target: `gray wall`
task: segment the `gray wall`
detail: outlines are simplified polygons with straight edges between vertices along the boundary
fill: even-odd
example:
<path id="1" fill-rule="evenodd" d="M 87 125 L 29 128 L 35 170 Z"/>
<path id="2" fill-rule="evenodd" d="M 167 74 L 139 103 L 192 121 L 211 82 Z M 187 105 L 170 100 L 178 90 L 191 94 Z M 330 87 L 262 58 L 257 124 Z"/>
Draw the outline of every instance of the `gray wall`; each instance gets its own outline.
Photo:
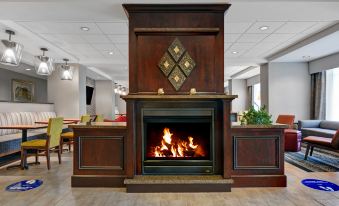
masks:
<path id="1" fill-rule="evenodd" d="M 115 98 L 114 100 L 113 82 L 110 80 L 97 80 L 96 83 L 96 91 L 95 95 L 96 107 L 96 112 L 97 114 L 101 114 L 105 117 L 103 118 L 111 119 L 113 118 L 114 110 L 114 106 Z"/>
<path id="2" fill-rule="evenodd" d="M 296 116 L 296 120 L 309 119 L 310 117 L 310 96 L 311 84 L 310 75 L 308 71 L 308 63 L 269 63 L 269 73 L 268 78 L 269 84 L 269 92 L 268 90 L 269 98 L 268 97 L 269 105 L 269 111 L 272 115 L 272 119 L 274 122 L 279 114 L 293 114 Z"/>
<path id="3" fill-rule="evenodd" d="M 247 105 L 247 100 L 248 96 L 247 91 L 247 84 L 246 80 L 242 79 L 232 79 L 231 82 L 230 93 L 233 95 L 239 95 L 237 96 L 239 97 L 232 101 L 232 112 L 242 112 L 248 109 L 246 107 Z"/>
<path id="4" fill-rule="evenodd" d="M 1 68 L 2 66 L 1 64 L 0 67 L 0 100 L 3 101 L 11 101 L 11 92 L 12 82 L 11 84 L 12 79 L 16 79 L 20 80 L 31 81 L 35 84 L 34 90 L 34 102 L 45 103 L 47 102 L 47 80 L 33 77 L 23 74 L 15 72 L 5 69 Z M 32 66 L 31 69 L 33 69 Z"/>
<path id="5" fill-rule="evenodd" d="M 268 111 L 269 109 L 269 84 L 268 79 L 269 81 L 269 76 L 268 63 L 261 65 L 260 70 L 260 77 L 261 95 L 261 106 L 265 106 Z"/>
<path id="6" fill-rule="evenodd" d="M 310 74 L 319 72 L 331 69 L 338 68 L 339 66 L 339 53 L 336 53 L 331 55 L 315 60 L 310 62 L 309 65 L 309 70 Z"/>

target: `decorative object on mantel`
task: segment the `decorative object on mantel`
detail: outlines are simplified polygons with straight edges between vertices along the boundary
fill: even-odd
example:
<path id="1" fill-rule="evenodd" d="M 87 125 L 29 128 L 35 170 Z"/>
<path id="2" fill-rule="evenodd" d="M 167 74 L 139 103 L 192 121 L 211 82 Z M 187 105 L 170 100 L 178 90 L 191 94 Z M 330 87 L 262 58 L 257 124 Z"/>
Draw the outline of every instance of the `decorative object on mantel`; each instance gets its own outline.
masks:
<path id="1" fill-rule="evenodd" d="M 158 65 L 161 70 L 171 83 L 177 92 L 181 87 L 190 74 L 193 69 L 195 68 L 196 64 L 195 62 L 190 56 L 178 38 L 175 38 L 175 39 L 169 47 L 167 52 L 165 52 L 165 53 L 158 64 Z"/>
<path id="2" fill-rule="evenodd" d="M 164 91 L 163 88 L 159 88 L 158 91 L 158 95 L 164 95 Z"/>
<path id="3" fill-rule="evenodd" d="M 40 49 L 43 53 L 42 55 L 36 56 L 34 58 L 35 69 L 37 74 L 39 75 L 43 75 L 47 76 L 51 75 L 54 70 L 53 63 L 53 59 L 47 56 L 45 56 L 45 52 L 49 50 L 46 48 L 42 48 Z"/>
<path id="4" fill-rule="evenodd" d="M 7 40 L 1 40 L 0 49 L 1 53 L 2 51 L 0 62 L 2 64 L 10 66 L 19 66 L 22 56 L 23 45 L 20 44 L 11 40 L 11 36 L 16 34 L 14 33 L 16 32 L 9 30 L 5 30 L 5 32 L 9 35 L 9 39 Z"/>
<path id="5" fill-rule="evenodd" d="M 272 115 L 269 114 L 266 109 L 265 106 L 261 107 L 259 110 L 254 110 L 256 109 L 252 106 L 251 105 L 250 109 L 242 114 L 242 118 L 240 119 L 241 123 L 241 125 L 268 125 L 272 124 L 272 120 L 271 119 Z"/>
<path id="6" fill-rule="evenodd" d="M 30 81 L 19 80 L 13 79 L 12 82 L 12 101 L 17 102 L 33 102 L 34 94 L 34 83 Z"/>
<path id="7" fill-rule="evenodd" d="M 195 88 L 191 88 L 190 91 L 190 95 L 195 95 L 197 92 Z"/>
<path id="8" fill-rule="evenodd" d="M 69 59 L 66 58 L 62 60 L 65 61 L 65 64 L 60 65 L 61 71 L 61 80 L 72 80 L 73 78 L 73 71 L 72 67 L 68 64 Z"/>

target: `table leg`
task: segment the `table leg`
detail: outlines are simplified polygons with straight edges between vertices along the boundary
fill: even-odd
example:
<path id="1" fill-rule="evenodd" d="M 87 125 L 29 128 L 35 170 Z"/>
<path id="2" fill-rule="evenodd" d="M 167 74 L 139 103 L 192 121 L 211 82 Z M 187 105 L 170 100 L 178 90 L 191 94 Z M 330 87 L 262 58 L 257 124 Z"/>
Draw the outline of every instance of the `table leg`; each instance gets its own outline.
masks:
<path id="1" fill-rule="evenodd" d="M 26 159 L 26 157 L 24 161 L 24 165 L 22 168 L 21 164 L 17 165 L 8 166 L 7 169 L 16 168 L 28 169 L 28 165 Z M 27 129 L 22 129 L 22 142 L 26 142 L 27 140 Z"/>

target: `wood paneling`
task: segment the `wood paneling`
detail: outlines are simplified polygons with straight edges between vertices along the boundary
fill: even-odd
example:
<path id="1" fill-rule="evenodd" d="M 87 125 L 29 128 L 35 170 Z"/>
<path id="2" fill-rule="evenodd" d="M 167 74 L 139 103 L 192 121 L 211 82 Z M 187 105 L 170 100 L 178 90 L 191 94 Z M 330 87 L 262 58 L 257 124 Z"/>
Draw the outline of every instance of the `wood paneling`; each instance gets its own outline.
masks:
<path id="1" fill-rule="evenodd" d="M 192 88 L 196 88 L 197 92 L 224 93 L 224 14 L 230 5 L 229 4 L 197 5 L 132 5 L 128 4 L 124 6 L 129 19 L 129 93 L 135 93 L 156 92 L 159 88 L 163 88 L 166 94 L 180 94 L 188 91 Z M 159 61 L 175 38 L 179 39 L 189 54 L 195 61 L 196 67 L 188 77 L 178 92 L 176 91 L 165 76 L 158 67 Z"/>

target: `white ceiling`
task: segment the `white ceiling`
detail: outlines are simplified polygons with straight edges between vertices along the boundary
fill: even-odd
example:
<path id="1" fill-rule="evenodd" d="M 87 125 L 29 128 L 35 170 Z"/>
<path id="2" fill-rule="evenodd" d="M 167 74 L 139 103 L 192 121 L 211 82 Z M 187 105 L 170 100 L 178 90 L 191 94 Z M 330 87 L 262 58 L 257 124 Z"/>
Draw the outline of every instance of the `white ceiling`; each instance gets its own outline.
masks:
<path id="1" fill-rule="evenodd" d="M 108 76 L 113 80 L 127 86 L 128 74 L 128 21 L 121 5 L 123 3 L 140 3 L 142 1 L 120 0 L 68 0 L 26 0 L 0 1 L 0 27 L 2 31 L 6 28 L 13 28 L 18 34 L 14 39 L 24 44 L 25 48 L 24 62 L 31 62 L 33 55 L 39 54 L 39 48 L 43 46 L 50 49 L 49 55 L 60 61 L 65 57 L 69 58 L 74 62 L 83 64 L 94 69 L 92 70 L 101 72 L 101 76 Z M 232 0 L 232 5 L 225 16 L 225 80 L 234 74 L 251 66 L 255 66 L 267 62 L 266 57 L 334 24 L 339 18 L 339 2 L 332 0 L 287 0 L 283 1 L 267 0 Z M 195 0 L 146 0 L 141 3 L 225 3 L 225 0 L 207 0 L 203 1 Z M 268 30 L 262 31 L 257 28 L 263 26 L 269 26 Z M 84 26 L 91 28 L 87 32 L 80 30 Z M 8 37 L 1 31 L 0 38 Z M 232 54 L 235 50 L 238 54 Z M 252 75 L 257 75 L 252 71 Z M 112 51 L 113 55 L 108 54 Z"/>

